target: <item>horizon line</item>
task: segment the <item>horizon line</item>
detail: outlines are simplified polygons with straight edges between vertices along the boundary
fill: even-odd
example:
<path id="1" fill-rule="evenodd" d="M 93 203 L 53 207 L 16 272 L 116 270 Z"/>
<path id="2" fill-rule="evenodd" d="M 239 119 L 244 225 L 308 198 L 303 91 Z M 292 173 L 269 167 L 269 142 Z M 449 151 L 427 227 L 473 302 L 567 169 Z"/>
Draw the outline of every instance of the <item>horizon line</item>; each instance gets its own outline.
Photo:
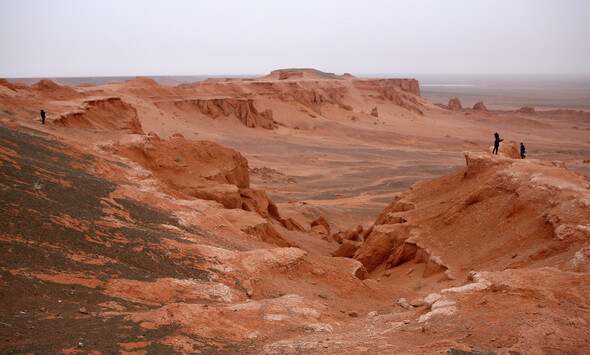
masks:
<path id="1" fill-rule="evenodd" d="M 439 73 L 435 72 L 407 73 L 400 72 L 396 73 L 363 73 L 345 72 L 340 75 L 348 73 L 354 76 L 362 77 L 381 76 L 396 76 L 396 78 L 403 76 L 407 77 L 412 76 L 494 76 L 505 77 L 509 76 L 534 77 L 573 77 L 590 78 L 590 73 L 471 73 L 467 72 L 463 73 Z M 34 79 L 67 78 L 119 78 L 128 77 L 132 78 L 141 77 L 202 77 L 206 76 L 213 77 L 263 77 L 269 74 L 251 73 L 227 73 L 223 74 L 143 74 L 113 75 L 67 75 L 63 76 L 57 75 L 33 76 L 0 76 L 0 78 L 7 79 Z M 283 69 L 275 69 L 278 70 L 285 70 Z"/>

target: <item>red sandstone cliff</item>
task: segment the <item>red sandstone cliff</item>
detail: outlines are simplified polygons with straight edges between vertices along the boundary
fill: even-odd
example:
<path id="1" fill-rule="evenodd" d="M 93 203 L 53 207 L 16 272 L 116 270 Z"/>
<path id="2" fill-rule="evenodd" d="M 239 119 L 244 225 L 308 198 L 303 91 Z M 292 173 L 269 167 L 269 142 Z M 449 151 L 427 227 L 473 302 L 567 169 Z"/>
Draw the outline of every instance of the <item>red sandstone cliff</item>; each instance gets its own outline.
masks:
<path id="1" fill-rule="evenodd" d="M 68 112 L 63 114 L 53 121 L 54 125 L 109 131 L 116 131 L 128 133 L 143 134 L 142 127 L 136 109 L 128 103 L 117 97 L 104 98 L 89 100 L 84 102 L 84 106 L 74 111 Z"/>

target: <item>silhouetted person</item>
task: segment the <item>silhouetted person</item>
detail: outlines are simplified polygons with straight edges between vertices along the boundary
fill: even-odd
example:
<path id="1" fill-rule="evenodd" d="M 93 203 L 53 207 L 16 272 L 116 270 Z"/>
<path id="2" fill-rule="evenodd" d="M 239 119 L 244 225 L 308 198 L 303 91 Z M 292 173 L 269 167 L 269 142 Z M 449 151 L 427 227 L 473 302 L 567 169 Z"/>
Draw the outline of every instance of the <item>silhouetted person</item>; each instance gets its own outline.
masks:
<path id="1" fill-rule="evenodd" d="M 43 124 L 45 124 L 45 119 L 46 117 L 45 112 L 42 108 L 40 112 L 42 123 Z"/>
<path id="2" fill-rule="evenodd" d="M 521 141 L 520 146 L 520 154 L 522 159 L 524 159 L 526 157 L 525 152 L 525 147 L 523 143 Z"/>
<path id="3" fill-rule="evenodd" d="M 494 148 L 492 153 L 497 155 L 498 153 L 499 143 L 504 140 L 499 138 L 499 135 L 496 131 L 496 133 L 494 133 L 495 138 L 494 143 Z"/>

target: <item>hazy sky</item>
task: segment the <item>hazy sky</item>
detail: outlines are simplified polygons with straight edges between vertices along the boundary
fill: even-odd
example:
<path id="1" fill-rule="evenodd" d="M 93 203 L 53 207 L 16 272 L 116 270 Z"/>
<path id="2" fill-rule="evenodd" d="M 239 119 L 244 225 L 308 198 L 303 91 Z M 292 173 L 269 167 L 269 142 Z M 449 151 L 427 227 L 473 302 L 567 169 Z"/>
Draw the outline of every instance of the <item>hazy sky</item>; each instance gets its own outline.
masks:
<path id="1" fill-rule="evenodd" d="M 262 74 L 278 68 L 307 67 L 338 73 L 451 73 L 590 74 L 590 0 L 437 1 L 349 1 L 343 0 L 239 1 L 221 0 L 199 1 L 128 1 L 86 0 L 58 1 L 0 0 L 0 77 L 237 74 Z"/>

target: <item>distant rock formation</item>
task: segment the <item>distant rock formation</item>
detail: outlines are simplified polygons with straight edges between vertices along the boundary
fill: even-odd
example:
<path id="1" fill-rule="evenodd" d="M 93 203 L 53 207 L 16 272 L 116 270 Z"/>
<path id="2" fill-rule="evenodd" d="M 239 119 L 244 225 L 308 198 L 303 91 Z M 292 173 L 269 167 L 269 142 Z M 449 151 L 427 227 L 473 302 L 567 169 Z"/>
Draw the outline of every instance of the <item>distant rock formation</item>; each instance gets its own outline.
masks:
<path id="1" fill-rule="evenodd" d="M 358 78 L 348 75 L 340 76 L 311 69 L 284 69 L 274 71 L 265 77 L 257 78 L 215 78 L 191 84 L 182 84 L 175 87 L 167 87 L 167 91 L 153 90 L 160 96 L 156 105 L 165 110 L 173 104 L 187 112 L 196 109 L 211 113 L 211 117 L 218 117 L 222 112 L 224 116 L 228 111 L 219 100 L 255 100 L 254 105 L 258 106 L 257 102 L 266 102 L 267 98 L 281 100 L 289 105 L 284 105 L 285 110 L 281 110 L 281 114 L 290 115 L 284 121 L 291 123 L 301 112 L 312 118 L 326 115 L 333 116 L 332 105 L 336 105 L 339 109 L 350 111 L 360 107 L 357 103 L 362 100 L 370 104 L 369 109 L 386 101 L 423 116 L 422 108 L 425 103 L 421 100 L 419 82 L 414 79 L 374 79 Z M 282 117 L 264 118 L 254 125 L 270 127 L 274 120 L 284 123 Z M 147 92 L 140 92 L 130 86 L 127 90 L 139 95 L 152 96 Z M 198 100 L 213 100 L 216 102 L 196 104 Z M 179 100 L 179 96 L 188 98 Z M 307 107 L 302 108 L 299 103 Z"/>
<path id="2" fill-rule="evenodd" d="M 91 87 L 95 87 L 96 85 L 89 83 L 83 83 L 76 85 L 76 87 L 81 88 Z"/>
<path id="3" fill-rule="evenodd" d="M 301 71 L 280 71 L 279 74 L 279 80 L 285 80 L 291 78 L 302 78 L 303 76 L 303 72 Z"/>
<path id="4" fill-rule="evenodd" d="M 451 98 L 448 103 L 447 105 L 447 109 L 452 110 L 461 110 L 462 108 L 462 106 L 460 100 L 457 98 Z"/>
<path id="5" fill-rule="evenodd" d="M 277 125 L 273 117 L 273 112 L 269 109 L 261 111 L 257 110 L 254 104 L 254 99 L 215 98 L 211 99 L 179 100 L 174 102 L 175 106 L 182 109 L 197 109 L 206 115 L 214 119 L 222 115 L 226 117 L 236 116 L 242 123 L 248 127 L 254 128 L 275 129 Z"/>
<path id="6" fill-rule="evenodd" d="M 531 114 L 535 113 L 535 111 L 534 107 L 522 107 L 519 109 L 515 111 L 518 113 Z"/>
<path id="7" fill-rule="evenodd" d="M 265 77 L 267 79 L 275 79 L 282 80 L 293 79 L 300 80 L 304 79 L 311 80 L 342 80 L 342 78 L 332 73 L 328 73 L 311 68 L 294 68 L 290 69 L 283 69 L 275 70 Z"/>
<path id="8" fill-rule="evenodd" d="M 480 102 L 475 103 L 473 107 L 474 110 L 483 111 L 488 111 L 487 107 L 485 106 L 483 101 L 478 101 Z"/>
<path id="9" fill-rule="evenodd" d="M 421 96 L 419 82 L 414 79 L 359 79 L 357 80 L 353 80 L 353 85 L 360 90 L 367 91 L 378 91 L 383 95 L 387 96 L 388 100 L 394 101 L 393 95 L 400 95 L 400 92 L 407 92 L 419 97 Z"/>
<path id="10" fill-rule="evenodd" d="M 150 78 L 144 77 L 139 76 L 139 77 L 125 81 L 125 84 L 133 86 L 147 87 L 152 86 L 152 87 L 157 86 L 161 86 L 156 81 Z"/>
<path id="11" fill-rule="evenodd" d="M 581 110 L 561 109 L 556 109 L 558 110 L 553 110 L 545 111 L 542 113 L 556 117 L 563 117 L 569 119 L 589 120 L 590 118 L 590 112 Z"/>
<path id="12" fill-rule="evenodd" d="M 53 99 L 60 100 L 69 100 L 83 97 L 84 96 L 72 88 L 65 86 L 61 86 L 47 79 L 43 79 L 38 82 L 30 87 L 31 90 L 42 96 Z"/>
<path id="13" fill-rule="evenodd" d="M 372 110 L 370 114 L 375 117 L 378 117 L 379 116 L 377 107 L 373 107 L 375 108 L 372 108 Z"/>

